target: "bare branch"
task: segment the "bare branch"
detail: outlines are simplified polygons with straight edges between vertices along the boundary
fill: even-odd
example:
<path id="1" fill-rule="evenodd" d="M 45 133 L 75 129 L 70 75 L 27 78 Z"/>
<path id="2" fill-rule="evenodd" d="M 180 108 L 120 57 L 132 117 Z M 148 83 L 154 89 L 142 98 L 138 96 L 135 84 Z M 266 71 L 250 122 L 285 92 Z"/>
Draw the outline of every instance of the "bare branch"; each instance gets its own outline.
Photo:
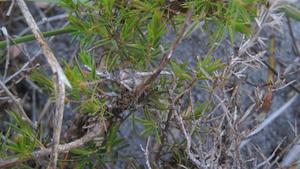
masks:
<path id="1" fill-rule="evenodd" d="M 50 161 L 49 168 L 56 168 L 57 161 L 58 155 L 58 147 L 60 139 L 61 130 L 62 126 L 63 115 L 64 109 L 65 88 L 65 86 L 61 80 L 58 80 L 58 78 L 56 75 L 57 80 L 57 84 L 55 85 L 57 93 L 56 107 L 54 122 L 56 126 L 54 127 L 53 140 L 54 144 L 53 144 L 51 157 Z"/>
<path id="2" fill-rule="evenodd" d="M 279 116 L 285 112 L 288 107 L 298 99 L 299 95 L 297 94 L 292 98 L 279 109 L 275 112 L 274 112 L 268 117 L 253 131 L 249 134 L 247 135 L 247 139 L 242 141 L 240 147 L 241 148 L 248 144 L 251 138 L 250 137 L 255 135 L 262 131 L 262 130 L 270 124 Z"/>
<path id="3" fill-rule="evenodd" d="M 81 146 L 99 136 L 103 136 L 105 133 L 105 128 L 103 123 L 101 126 L 98 123 L 93 130 L 82 137 L 81 138 L 74 141 L 66 144 L 58 145 L 58 152 L 62 153 L 66 153 L 70 151 L 70 150 Z M 0 168 L 8 167 L 13 166 L 19 163 L 26 161 L 30 159 L 36 159 L 49 155 L 51 152 L 51 148 L 45 148 L 47 149 L 42 149 L 34 152 L 30 155 L 32 156 L 23 157 L 7 158 L 9 159 L 0 160 Z"/>
<path id="4" fill-rule="evenodd" d="M 37 40 L 41 46 L 43 50 L 43 52 L 47 60 L 50 65 L 53 72 L 53 73 L 57 73 L 60 80 L 64 82 L 64 84 L 71 88 L 71 85 L 64 73 L 63 70 L 56 59 L 53 53 L 46 42 L 44 37 L 39 29 L 26 4 L 24 1 L 25 0 L 17 0 L 17 3 L 22 13 L 23 14 L 28 25 L 35 36 Z"/>
<path id="5" fill-rule="evenodd" d="M 203 164 L 202 163 L 202 162 L 197 159 L 195 154 L 191 152 L 191 149 L 192 143 L 190 134 L 189 134 L 184 125 L 182 117 L 176 112 L 175 111 L 175 115 L 180 124 L 181 128 L 182 132 L 183 131 L 186 141 L 187 141 L 187 145 L 186 150 L 189 157 L 192 161 L 197 167 L 204 168 Z"/>
<path id="6" fill-rule="evenodd" d="M 166 64 L 171 58 L 173 54 L 173 53 L 183 38 L 184 36 L 184 34 L 190 22 L 192 15 L 192 10 L 190 9 L 187 13 L 187 15 L 183 25 L 180 31 L 175 40 L 172 44 L 170 49 L 168 53 L 165 54 L 159 64 L 159 66 L 148 79 L 146 79 L 144 83 L 143 83 L 138 86 L 137 87 L 135 91 L 136 96 L 138 97 L 144 92 L 146 88 L 148 88 L 159 75 L 163 69 L 166 65 Z"/>
<path id="7" fill-rule="evenodd" d="M 0 87 L 4 89 L 4 90 L 7 94 L 13 101 L 16 105 L 20 112 L 22 117 L 22 121 L 23 120 L 27 122 L 34 128 L 36 128 L 36 126 L 29 118 L 23 108 L 23 107 L 15 97 L 9 90 L 1 80 L 0 83 Z"/>
<path id="8" fill-rule="evenodd" d="M 140 145 L 141 148 L 144 153 L 146 161 L 146 166 L 147 164 L 148 169 L 152 169 L 149 161 L 149 150 L 148 150 L 151 137 L 149 136 L 147 140 L 147 143 L 145 149 L 141 146 L 143 145 Z"/>
<path id="9" fill-rule="evenodd" d="M 55 86 L 57 99 L 56 104 L 55 119 L 54 117 L 55 123 L 55 125 L 53 137 L 53 142 L 54 142 L 51 156 L 50 161 L 48 168 L 56 168 L 57 161 L 58 155 L 58 145 L 59 145 L 61 129 L 64 109 L 65 89 L 65 88 L 64 84 L 71 88 L 71 85 L 64 73 L 63 70 L 59 64 L 44 38 L 36 23 L 27 6 L 24 0 L 17 0 L 17 3 L 21 11 L 24 16 L 27 23 L 43 50 L 43 52 L 51 68 L 56 80 Z"/>

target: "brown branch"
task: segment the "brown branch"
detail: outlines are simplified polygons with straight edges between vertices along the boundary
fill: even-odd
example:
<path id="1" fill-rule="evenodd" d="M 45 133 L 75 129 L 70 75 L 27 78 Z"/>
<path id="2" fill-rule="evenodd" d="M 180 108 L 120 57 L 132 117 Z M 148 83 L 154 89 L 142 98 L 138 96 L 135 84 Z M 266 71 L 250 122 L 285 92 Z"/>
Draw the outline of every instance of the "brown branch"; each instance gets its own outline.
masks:
<path id="1" fill-rule="evenodd" d="M 162 143 L 158 145 L 158 151 L 156 153 L 154 158 L 156 162 L 158 162 L 160 157 L 161 157 L 161 153 L 163 146 L 164 146 L 167 135 L 167 133 L 169 129 L 171 117 L 173 116 L 174 112 L 175 106 L 178 102 L 186 93 L 191 91 L 195 82 L 196 82 L 196 79 L 193 79 L 193 80 L 186 90 L 185 90 L 181 93 L 176 96 L 176 97 L 172 99 L 172 105 L 169 110 L 167 117 L 167 120 L 164 122 L 165 126 L 162 130 L 161 142 Z"/>
<path id="2" fill-rule="evenodd" d="M 137 86 L 135 92 L 136 98 L 138 98 L 153 82 L 159 75 L 163 69 L 166 65 L 166 64 L 171 58 L 174 52 L 184 36 L 184 34 L 191 20 L 192 14 L 192 10 L 190 9 L 187 13 L 187 15 L 183 25 L 180 31 L 175 40 L 172 44 L 170 49 L 169 52 L 164 55 L 159 64 L 159 66 L 149 78 L 145 80 L 145 82 Z"/>
<path id="3" fill-rule="evenodd" d="M 72 142 L 60 145 L 58 145 L 58 152 L 60 153 L 64 153 L 68 152 L 72 149 L 82 146 L 86 143 L 92 140 L 96 137 L 100 136 L 104 136 L 105 132 L 105 126 L 104 124 L 100 126 L 97 124 L 93 131 L 88 133 L 79 139 L 76 140 Z M 50 148 L 45 148 L 47 149 L 42 149 L 34 152 L 30 155 L 32 156 L 23 157 L 19 157 L 9 158 L 2 160 L 0 160 L 0 168 L 9 167 L 16 165 L 22 162 L 26 161 L 30 159 L 36 159 L 49 155 L 52 151 L 52 149 Z"/>
<path id="4" fill-rule="evenodd" d="M 50 161 L 48 168 L 56 168 L 57 161 L 58 155 L 58 145 L 59 145 L 61 129 L 64 109 L 65 90 L 65 86 L 64 85 L 71 87 L 71 86 L 63 71 L 63 70 L 56 59 L 55 56 L 52 51 L 49 47 L 37 25 L 26 4 L 23 0 L 17 0 L 17 3 L 27 23 L 34 35 L 40 45 L 47 60 L 55 77 L 56 82 L 55 85 L 57 99 L 56 104 L 56 108 L 54 122 L 55 120 L 53 139 L 54 144 L 53 145 Z"/>

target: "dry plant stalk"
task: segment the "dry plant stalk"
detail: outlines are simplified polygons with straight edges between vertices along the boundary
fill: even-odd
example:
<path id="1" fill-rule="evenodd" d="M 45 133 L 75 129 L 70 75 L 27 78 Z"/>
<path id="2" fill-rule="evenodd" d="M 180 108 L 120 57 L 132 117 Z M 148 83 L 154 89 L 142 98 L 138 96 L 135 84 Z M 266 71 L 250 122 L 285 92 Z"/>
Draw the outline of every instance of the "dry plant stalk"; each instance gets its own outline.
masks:
<path id="1" fill-rule="evenodd" d="M 4 90 L 7 94 L 13 101 L 16 105 L 20 112 L 22 119 L 23 120 L 29 123 L 32 127 L 36 128 L 36 126 L 30 119 L 27 115 L 19 101 L 15 98 L 15 97 L 9 90 L 1 80 L 0 83 L 0 87 L 4 89 Z"/>
<path id="2" fill-rule="evenodd" d="M 100 126 L 99 124 L 95 126 L 93 130 L 82 137 L 76 140 L 69 143 L 64 144 L 56 146 L 58 147 L 58 152 L 61 153 L 66 153 L 72 149 L 79 147 L 99 136 L 104 136 L 105 132 L 105 126 L 104 124 Z M 31 156 L 23 157 L 19 157 L 11 158 L 0 161 L 0 168 L 10 167 L 30 159 L 35 158 L 33 159 L 38 159 L 48 155 L 52 153 L 52 149 L 50 148 L 45 148 L 47 149 L 43 149 L 33 152 Z M 109 125 L 107 122 L 106 125 Z"/>
<path id="3" fill-rule="evenodd" d="M 56 81 L 55 85 L 57 101 L 56 99 L 56 108 L 54 122 L 56 123 L 54 128 L 53 141 L 54 142 L 50 161 L 48 168 L 56 168 L 58 155 L 58 147 L 60 139 L 60 135 L 61 131 L 64 108 L 65 90 L 65 84 L 69 87 L 71 87 L 70 83 L 66 77 L 58 61 L 57 61 L 55 56 L 49 47 L 37 25 L 26 4 L 23 0 L 17 0 L 17 3 L 28 25 L 35 36 L 37 40 L 41 46 L 43 50 L 43 52 L 48 62 L 55 77 L 55 81 Z"/>

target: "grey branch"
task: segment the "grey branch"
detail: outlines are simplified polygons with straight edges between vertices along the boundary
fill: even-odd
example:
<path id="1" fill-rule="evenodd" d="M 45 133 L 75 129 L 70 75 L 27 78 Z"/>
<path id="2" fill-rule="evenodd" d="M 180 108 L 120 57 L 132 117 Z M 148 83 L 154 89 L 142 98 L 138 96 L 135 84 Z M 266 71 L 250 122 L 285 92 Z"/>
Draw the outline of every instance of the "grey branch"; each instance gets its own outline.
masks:
<path id="1" fill-rule="evenodd" d="M 49 47 L 37 25 L 26 4 L 23 0 L 17 0 L 17 3 L 27 23 L 41 47 L 46 58 L 48 62 L 55 77 L 56 83 L 55 82 L 56 95 L 57 99 L 56 104 L 55 119 L 54 117 L 56 127 L 54 129 L 53 140 L 54 142 L 51 156 L 50 161 L 48 168 L 56 168 L 57 161 L 58 155 L 58 145 L 59 145 L 61 129 L 64 109 L 65 89 L 65 85 L 66 85 L 71 88 L 71 85 L 64 73 L 63 70 L 56 59 L 56 58 L 52 51 Z"/>

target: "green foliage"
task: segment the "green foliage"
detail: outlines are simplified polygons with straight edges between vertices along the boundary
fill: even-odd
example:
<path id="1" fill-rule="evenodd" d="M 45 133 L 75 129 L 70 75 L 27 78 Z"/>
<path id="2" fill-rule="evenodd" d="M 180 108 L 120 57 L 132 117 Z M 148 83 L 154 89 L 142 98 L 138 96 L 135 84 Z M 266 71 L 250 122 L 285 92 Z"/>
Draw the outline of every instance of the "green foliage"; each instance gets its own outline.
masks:
<path id="1" fill-rule="evenodd" d="M 38 136 L 38 133 L 33 129 L 31 127 L 28 123 L 23 120 L 19 114 L 15 112 L 11 112 L 8 114 L 12 117 L 13 121 L 14 122 L 9 123 L 10 126 L 13 133 L 12 137 L 10 139 L 9 137 L 10 133 L 8 132 L 6 136 L 7 141 L 1 146 L 5 146 L 6 149 L 13 152 L 25 157 L 31 155 L 32 152 L 38 147 L 44 146 L 40 143 Z"/>
<path id="2" fill-rule="evenodd" d="M 125 138 L 120 137 L 118 133 L 119 127 L 121 126 L 117 125 L 116 125 L 109 129 L 106 139 L 96 138 L 99 139 L 102 143 L 103 144 L 99 147 L 96 142 L 92 143 L 92 142 L 83 147 L 79 148 L 72 149 L 71 152 L 72 156 L 72 160 L 73 160 L 77 159 L 75 164 L 75 168 L 85 168 L 87 167 L 92 168 L 99 167 L 103 166 L 104 167 L 107 162 L 109 162 L 113 164 L 118 160 L 123 157 L 118 154 L 118 152 L 122 149 L 128 145 L 124 143 L 125 139 Z"/>
<path id="3" fill-rule="evenodd" d="M 91 46 L 95 44 L 99 47 L 109 46 L 105 52 L 106 64 L 112 63 L 116 66 L 122 64 L 123 60 L 139 68 L 146 66 L 151 66 L 148 61 L 152 60 L 157 54 L 159 50 L 158 47 L 160 39 L 166 33 L 166 25 L 164 17 L 159 7 L 159 3 L 153 3 L 146 1 L 145 2 L 139 1 L 133 1 L 131 5 L 127 5 L 127 2 L 123 1 L 109 1 L 103 0 L 101 1 L 94 1 L 84 4 L 79 2 L 74 3 L 73 1 L 63 1 L 64 6 L 66 6 L 71 9 L 69 17 L 72 27 L 78 31 L 76 35 L 80 37 L 81 41 L 84 46 Z M 81 15 L 82 12 L 88 12 L 86 16 Z M 78 8 L 79 4 L 84 7 L 79 10 Z M 113 68 L 112 64 L 109 68 Z M 147 29 L 147 34 L 144 33 Z"/>
<path id="4" fill-rule="evenodd" d="M 120 125 L 116 124 L 118 125 L 114 125 L 110 130 L 107 136 L 107 139 L 104 145 L 105 145 L 106 151 L 107 153 L 112 154 L 118 152 L 115 150 L 120 150 L 128 145 L 124 144 L 125 138 L 120 137 L 118 134 L 118 132 Z M 117 155 L 116 153 L 115 155 Z"/>
<path id="5" fill-rule="evenodd" d="M 211 105 L 210 101 L 206 100 L 204 103 L 196 102 L 195 107 L 195 114 L 191 114 L 192 118 L 197 119 L 199 119 L 202 115 L 203 114 L 206 112 L 208 112 L 212 111 Z"/>
<path id="6" fill-rule="evenodd" d="M 95 76 L 93 72 L 84 72 L 79 66 L 75 66 L 72 68 L 68 65 L 66 63 L 65 69 L 65 73 L 69 80 L 73 88 L 70 92 L 70 97 L 78 101 L 86 96 L 88 96 L 92 95 L 94 91 L 93 88 L 90 87 L 94 85 L 89 85 L 89 80 L 90 80 L 96 77 Z"/>
<path id="7" fill-rule="evenodd" d="M 82 112 L 87 113 L 92 115 L 101 114 L 99 115 L 104 115 L 105 109 L 105 100 L 101 100 L 93 97 L 89 99 L 85 101 L 84 101 L 80 104 L 79 108 L 81 111 Z"/>
<path id="8" fill-rule="evenodd" d="M 30 75 L 31 80 L 35 82 L 38 86 L 39 85 L 42 90 L 46 93 L 50 94 L 54 93 L 54 90 L 53 81 L 46 76 L 40 69 L 34 69 Z"/>
<path id="9" fill-rule="evenodd" d="M 264 0 L 231 0 L 227 1 L 205 0 L 192 0 L 194 1 L 187 2 L 185 6 L 194 7 L 195 9 L 195 15 L 200 19 L 205 21 L 207 31 L 213 26 L 211 24 L 217 25 L 212 35 L 213 38 L 211 39 L 213 43 L 220 40 L 227 31 L 230 35 L 231 41 L 234 42 L 236 31 L 247 35 L 251 34 L 252 30 L 252 26 L 251 24 L 254 19 L 256 15 L 257 7 L 258 4 L 264 4 L 267 2 Z"/>
<path id="10" fill-rule="evenodd" d="M 199 80 L 207 79 L 212 80 L 213 72 L 224 67 L 225 66 L 220 59 L 218 59 L 214 60 L 212 56 L 208 56 L 202 59 L 198 58 L 197 59 L 197 63 L 196 67 L 197 77 Z"/>
<path id="11" fill-rule="evenodd" d="M 189 63 L 183 63 L 181 64 L 176 61 L 177 60 L 173 60 L 170 62 L 171 64 L 172 69 L 175 74 L 175 76 L 179 78 L 179 81 L 188 80 L 192 81 L 192 75 L 191 75 L 189 70 L 187 70 L 188 64 Z"/>
<path id="12" fill-rule="evenodd" d="M 299 9 L 296 7 L 289 4 L 286 5 L 282 7 L 282 11 L 286 13 L 286 15 L 298 21 L 300 21 L 300 9 Z"/>
<path id="13" fill-rule="evenodd" d="M 7 130 L 5 135 L 4 136 L 1 132 L 0 135 L 0 140 L 2 140 L 0 143 L 0 157 L 3 158 L 7 156 L 7 153 L 8 149 L 6 145 L 7 145 L 7 142 L 11 141 L 8 139 L 11 131 L 11 127 L 9 127 L 8 130 Z"/>
<path id="14" fill-rule="evenodd" d="M 159 125 L 153 117 L 151 117 L 151 113 L 146 106 L 144 109 L 144 113 L 146 117 L 144 118 L 140 118 L 133 116 L 133 121 L 135 121 L 139 123 L 143 126 L 144 126 L 144 129 L 140 134 L 145 137 L 153 135 L 155 136 L 157 142 L 161 143 L 161 141 L 159 129 Z"/>
<path id="15" fill-rule="evenodd" d="M 90 168 L 95 168 L 97 164 L 99 167 L 99 161 L 100 163 L 100 164 L 104 164 L 103 158 L 104 154 L 103 153 L 99 154 L 100 153 L 96 153 L 100 151 L 100 150 L 103 151 L 103 148 L 95 147 L 95 145 L 91 143 L 87 145 L 79 148 L 72 149 L 70 152 L 72 156 L 71 157 L 70 163 L 72 160 L 76 161 L 73 167 L 74 168 L 79 169 L 83 169 L 87 167 Z M 93 160 L 91 159 L 96 155 L 97 155 L 96 162 Z"/>

